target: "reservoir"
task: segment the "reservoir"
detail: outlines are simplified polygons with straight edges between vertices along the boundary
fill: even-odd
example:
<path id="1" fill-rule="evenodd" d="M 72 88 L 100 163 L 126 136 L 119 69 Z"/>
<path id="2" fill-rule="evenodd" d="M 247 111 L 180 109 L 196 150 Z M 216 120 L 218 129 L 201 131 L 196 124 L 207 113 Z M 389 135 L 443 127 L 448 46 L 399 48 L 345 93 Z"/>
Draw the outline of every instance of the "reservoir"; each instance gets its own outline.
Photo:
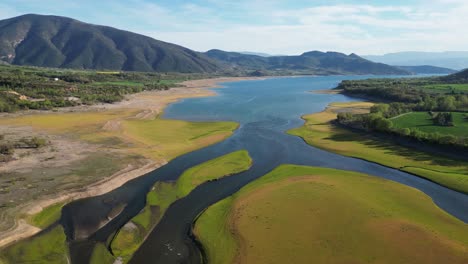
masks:
<path id="1" fill-rule="evenodd" d="M 430 196 L 439 207 L 463 221 L 468 223 L 468 196 L 451 190 L 418 177 L 373 163 L 332 153 L 312 147 L 299 138 L 285 133 L 289 129 L 303 125 L 302 115 L 321 111 L 330 103 L 356 100 L 340 94 L 318 94 L 310 91 L 336 87 L 341 80 L 374 78 L 379 76 L 327 76 L 318 77 L 273 78 L 255 81 L 243 81 L 223 84 L 225 88 L 215 89 L 219 96 L 187 99 L 171 105 L 165 111 L 164 118 L 197 121 L 223 120 L 239 122 L 240 126 L 231 137 L 224 141 L 176 158 L 164 166 L 146 175 L 131 181 L 113 191 L 103 195 L 76 201 L 64 207 L 61 222 L 64 227 L 69 240 L 72 263 L 86 263 L 90 256 L 92 247 L 96 241 L 106 241 L 122 226 L 140 211 L 145 205 L 146 194 L 157 181 L 176 180 L 187 169 L 203 162 L 240 149 L 246 149 L 254 161 L 251 169 L 240 174 L 203 184 L 184 198 L 179 200 L 172 205 L 141 247 L 135 254 L 130 263 L 199 263 L 202 259 L 199 249 L 190 236 L 191 225 L 198 215 L 209 206 L 232 194 L 251 181 L 266 174 L 281 164 L 311 165 L 360 172 L 398 182 L 415 188 Z M 115 217 L 109 218 L 117 208 L 122 212 Z"/>

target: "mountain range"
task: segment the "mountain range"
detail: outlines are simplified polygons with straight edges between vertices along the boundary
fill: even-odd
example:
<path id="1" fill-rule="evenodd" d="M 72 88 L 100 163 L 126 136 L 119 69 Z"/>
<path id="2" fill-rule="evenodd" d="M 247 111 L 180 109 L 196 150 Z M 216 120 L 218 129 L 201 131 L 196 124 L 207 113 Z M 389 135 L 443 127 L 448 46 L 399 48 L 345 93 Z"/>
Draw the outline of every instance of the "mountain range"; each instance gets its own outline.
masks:
<path id="1" fill-rule="evenodd" d="M 262 56 L 217 50 L 211 50 L 205 53 L 199 52 L 177 45 L 158 40 L 142 35 L 110 27 L 90 24 L 65 17 L 28 14 L 0 21 L 0 61 L 17 65 L 28 65 L 44 67 L 111 70 L 198 73 L 221 73 L 234 72 L 244 74 L 320 74 L 324 75 L 337 74 L 368 74 L 381 75 L 390 74 L 395 75 L 412 74 L 408 70 L 370 61 L 355 54 L 348 55 L 336 52 L 324 52 L 314 51 L 295 56 Z"/>
<path id="2" fill-rule="evenodd" d="M 109 27 L 89 24 L 65 17 L 34 15 L 24 15 L 17 17 L 0 21 L 0 59 L 9 63 L 19 65 L 29 65 L 45 67 L 86 69 L 99 69 L 137 71 L 153 71 L 164 72 L 168 71 L 187 72 L 214 72 L 222 68 L 220 64 L 201 53 L 176 45 L 157 40 L 141 35 Z"/>
<path id="3" fill-rule="evenodd" d="M 450 74 L 455 73 L 458 71 L 452 69 L 427 65 L 423 65 L 419 66 L 395 66 L 397 67 L 410 72 L 414 74 Z"/>
<path id="4" fill-rule="evenodd" d="M 236 52 L 228 52 L 214 49 L 204 53 L 211 58 L 225 63 L 232 67 L 236 67 L 251 70 L 256 70 L 279 71 L 284 70 L 304 72 L 311 72 L 319 74 L 374 74 L 378 75 L 393 74 L 410 74 L 405 70 L 380 63 L 375 63 L 362 58 L 355 54 L 348 55 L 336 52 L 324 52 L 316 51 L 308 52 L 295 56 L 273 56 L 267 57 Z"/>
<path id="5" fill-rule="evenodd" d="M 379 62 L 391 65 L 411 66 L 418 65 L 430 65 L 440 67 L 453 69 L 458 70 L 468 68 L 468 51 L 451 51 L 449 52 L 405 52 L 391 53 L 383 55 L 373 55 L 363 56 L 363 57 L 372 61 Z"/>

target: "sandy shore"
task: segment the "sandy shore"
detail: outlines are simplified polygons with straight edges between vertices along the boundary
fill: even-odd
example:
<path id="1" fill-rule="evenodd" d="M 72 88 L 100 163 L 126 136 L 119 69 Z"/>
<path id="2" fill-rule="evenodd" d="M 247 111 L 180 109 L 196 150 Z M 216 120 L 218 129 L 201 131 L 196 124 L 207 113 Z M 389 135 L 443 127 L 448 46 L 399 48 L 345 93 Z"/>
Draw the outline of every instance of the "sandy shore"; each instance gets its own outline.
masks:
<path id="1" fill-rule="evenodd" d="M 184 81 L 186 82 L 180 83 L 186 87 L 174 88 L 163 91 L 148 91 L 136 94 L 129 95 L 124 101 L 118 103 L 60 109 L 60 112 L 69 112 L 104 111 L 108 109 L 137 109 L 141 110 L 136 117 L 140 119 L 150 119 L 155 117 L 160 114 L 167 105 L 185 98 L 213 96 L 217 93 L 208 89 L 211 88 L 221 88 L 221 83 L 248 80 L 261 80 L 266 78 L 252 77 L 228 77 L 224 78 L 218 78 Z M 148 160 L 144 166 L 140 167 L 135 167 L 130 165 L 109 177 L 86 187 L 64 193 L 60 193 L 52 197 L 48 197 L 23 206 L 21 210 L 22 214 L 32 215 L 37 213 L 51 205 L 62 202 L 67 202 L 88 197 L 100 195 L 111 191 L 121 186 L 131 180 L 146 174 L 166 164 L 166 161 L 160 161 Z M 0 233 L 0 248 L 11 243 L 34 235 L 42 230 L 27 223 L 24 219 L 19 219 L 12 228 L 4 232 Z M 27 111 L 10 115 L 46 114 L 51 112 L 37 111 Z M 119 125 L 117 120 L 112 123 L 108 123 L 103 129 L 112 130 Z"/>

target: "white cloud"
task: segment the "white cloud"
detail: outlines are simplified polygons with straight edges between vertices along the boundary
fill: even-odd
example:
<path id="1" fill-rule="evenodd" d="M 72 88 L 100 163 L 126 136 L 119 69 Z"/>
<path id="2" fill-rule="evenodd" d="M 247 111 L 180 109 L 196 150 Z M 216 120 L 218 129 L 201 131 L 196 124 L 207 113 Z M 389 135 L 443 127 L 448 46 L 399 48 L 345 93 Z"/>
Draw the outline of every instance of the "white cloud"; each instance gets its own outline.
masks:
<path id="1" fill-rule="evenodd" d="M 450 8 L 446 6 L 444 13 L 438 8 L 427 5 L 421 7 L 415 6 L 334 5 L 307 8 L 299 10 L 286 10 L 280 11 L 272 10 L 269 14 L 273 21 L 284 21 L 284 24 L 262 25 L 253 25 L 225 23 L 224 30 L 213 29 L 208 25 L 198 27 L 198 30 L 192 30 L 190 26 L 184 31 L 173 32 L 157 30 L 145 32 L 154 37 L 180 44 L 201 51 L 216 48 L 228 50 L 247 50 L 286 54 L 297 54 L 310 50 L 335 50 L 349 53 L 354 52 L 361 54 L 374 54 L 410 50 L 433 51 L 456 50 L 468 50 L 468 31 L 466 15 L 468 11 L 468 4 L 461 1 L 451 1 L 457 3 Z"/>
<path id="2" fill-rule="evenodd" d="M 88 13 L 76 18 L 92 23 L 108 25 L 148 35 L 158 39 L 178 44 L 202 51 L 214 48 L 240 51 L 244 50 L 265 52 L 279 54 L 296 54 L 311 50 L 334 50 L 348 53 L 355 52 L 359 54 L 372 54 L 411 50 L 432 51 L 455 50 L 468 50 L 468 0 L 444 0 L 422 1 L 418 4 L 410 4 L 402 6 L 392 5 L 383 6 L 370 4 L 306 6 L 294 9 L 280 0 L 248 0 L 227 1 L 205 0 L 205 4 L 188 3 L 169 6 L 143 0 L 129 0 L 129 2 L 105 1 L 99 3 L 106 7 L 93 8 L 93 3 L 83 7 Z M 0 17 L 9 17 L 19 14 L 14 8 L 0 4 Z M 58 0 L 44 0 L 43 7 L 47 5 Z M 51 9 L 54 13 L 58 12 L 56 7 Z"/>

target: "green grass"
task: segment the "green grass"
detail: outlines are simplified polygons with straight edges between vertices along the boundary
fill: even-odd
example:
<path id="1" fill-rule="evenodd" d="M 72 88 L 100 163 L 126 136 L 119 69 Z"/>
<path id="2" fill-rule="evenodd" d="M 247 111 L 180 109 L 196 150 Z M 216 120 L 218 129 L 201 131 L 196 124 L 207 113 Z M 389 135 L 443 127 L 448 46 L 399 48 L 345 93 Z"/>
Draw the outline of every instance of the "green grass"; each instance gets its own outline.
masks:
<path id="1" fill-rule="evenodd" d="M 436 92 L 449 92 L 453 91 L 458 92 L 468 92 L 468 84 L 432 84 L 434 85 L 429 85 L 423 86 L 424 91 L 425 90 L 428 90 Z"/>
<path id="2" fill-rule="evenodd" d="M 110 264 L 114 263 L 115 259 L 106 248 L 105 244 L 101 243 L 98 243 L 95 247 L 92 254 L 90 261 L 90 264 Z"/>
<path id="3" fill-rule="evenodd" d="M 287 165 L 282 165 L 271 172 L 247 185 L 231 197 L 221 201 L 207 209 L 199 218 L 195 224 L 195 233 L 205 248 L 209 263 L 387 263 L 468 263 L 468 227 L 462 222 L 438 208 L 429 197 L 412 188 L 379 178 L 353 172 L 322 168 Z"/>
<path id="4" fill-rule="evenodd" d="M 231 208 L 234 198 L 229 197 L 209 207 L 209 209 L 202 213 L 196 222 L 195 231 L 198 240 L 201 241 L 208 259 L 208 263 L 233 263 L 237 250 L 237 244 L 236 239 L 232 236 L 231 229 L 227 220 L 231 211 Z"/>
<path id="5" fill-rule="evenodd" d="M 197 186 L 204 182 L 217 179 L 247 170 L 252 165 L 252 161 L 247 151 L 241 150 L 214 159 L 189 169 L 183 173 L 177 182 L 177 193 L 178 197 L 182 197 L 188 194 Z"/>
<path id="6" fill-rule="evenodd" d="M 95 82 L 92 84 L 97 85 L 111 85 L 128 86 L 138 86 L 142 87 L 145 85 L 141 82 L 127 81 L 108 81 L 106 82 Z"/>
<path id="7" fill-rule="evenodd" d="M 29 218 L 29 222 L 33 225 L 40 228 L 45 228 L 51 225 L 59 220 L 61 216 L 61 213 L 62 207 L 66 204 L 63 202 L 55 204 L 54 204 L 43 209 L 43 210 Z"/>
<path id="8" fill-rule="evenodd" d="M 187 195 L 194 189 L 201 184 L 205 182 L 218 179 L 244 171 L 250 168 L 252 161 L 247 151 L 243 150 L 239 150 L 208 161 L 186 170 L 179 178 L 176 182 L 157 182 L 150 192 L 147 195 L 147 204 L 143 210 L 129 222 L 131 228 L 125 227 L 120 231 L 112 242 L 111 247 L 114 255 L 122 257 L 124 262 L 128 261 L 141 244 L 146 236 L 162 217 L 164 213 L 171 204 L 177 200 Z"/>
<path id="9" fill-rule="evenodd" d="M 288 131 L 288 133 L 303 138 L 308 144 L 333 152 L 343 155 L 354 157 L 377 163 L 403 171 L 412 173 L 447 187 L 464 193 L 468 193 L 468 185 L 467 181 L 468 169 L 468 162 L 459 161 L 400 146 L 388 141 L 380 140 L 368 135 L 357 133 L 347 129 L 336 126 L 331 123 L 336 117 L 336 113 L 345 108 L 348 111 L 353 111 L 353 103 L 345 105 L 333 104 L 332 107 L 322 112 L 304 116 L 305 122 L 304 126 Z M 354 103 L 358 107 L 358 111 L 362 111 L 361 103 Z"/>
<path id="10" fill-rule="evenodd" d="M 0 259 L 9 264 L 25 263 L 52 264 L 59 264 L 68 263 L 68 248 L 66 242 L 66 238 L 62 226 L 57 226 L 51 230 L 28 239 L 23 240 L 4 249 L 0 253 Z"/>
<path id="11" fill-rule="evenodd" d="M 454 126 L 444 126 L 434 125 L 433 121 L 430 115 L 426 112 L 411 112 L 392 119 L 391 120 L 396 128 L 413 128 L 428 133 L 434 133 L 436 132 L 445 135 L 452 135 L 462 137 L 468 137 L 468 119 L 464 119 L 465 113 L 452 112 Z"/>
<path id="12" fill-rule="evenodd" d="M 157 119 L 153 120 L 126 120 L 122 122 L 122 125 L 127 137 L 138 146 L 143 145 L 144 147 L 139 152 L 146 156 L 157 158 L 171 159 L 177 156 L 214 143 L 226 138 L 231 135 L 233 130 L 237 128 L 238 124 L 233 122 L 191 122 L 174 120 Z"/>

